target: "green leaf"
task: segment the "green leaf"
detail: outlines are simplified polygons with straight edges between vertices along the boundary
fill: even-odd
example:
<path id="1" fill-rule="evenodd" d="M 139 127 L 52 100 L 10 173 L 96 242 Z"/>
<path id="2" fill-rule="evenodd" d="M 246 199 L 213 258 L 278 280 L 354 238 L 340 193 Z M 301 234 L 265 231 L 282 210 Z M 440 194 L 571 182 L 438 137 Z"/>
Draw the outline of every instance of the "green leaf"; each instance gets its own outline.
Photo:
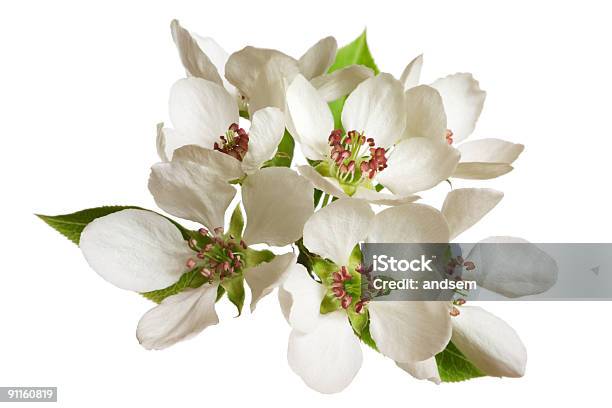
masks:
<path id="1" fill-rule="evenodd" d="M 367 326 L 369 321 L 369 317 L 367 311 L 364 310 L 362 313 L 356 313 L 352 307 L 347 310 L 349 320 L 353 329 L 357 335 L 360 339 L 364 330 Z"/>
<path id="2" fill-rule="evenodd" d="M 339 69 L 355 64 L 362 65 L 371 68 L 376 75 L 380 72 L 373 59 L 367 43 L 367 30 L 365 29 L 354 41 L 338 50 L 335 60 L 327 72 L 331 73 Z"/>
<path id="3" fill-rule="evenodd" d="M 482 372 L 471 363 L 452 342 L 449 342 L 445 350 L 435 356 L 441 380 L 445 382 L 457 382 L 479 377 L 486 376 Z"/>
<path id="4" fill-rule="evenodd" d="M 325 314 L 333 312 L 340 309 L 341 307 L 339 300 L 331 294 L 327 293 L 323 298 L 321 303 L 320 306 L 320 314 Z"/>
<path id="5" fill-rule="evenodd" d="M 278 146 L 277 151 L 274 157 L 264 163 L 262 167 L 290 167 L 292 160 L 294 151 L 295 143 L 293 138 L 289 132 L 286 130 Z"/>
<path id="6" fill-rule="evenodd" d="M 371 68 L 376 75 L 380 72 L 373 59 L 367 43 L 367 34 L 365 29 L 361 35 L 349 44 L 339 49 L 336 55 L 336 59 L 327 72 L 330 73 L 342 68 L 355 64 L 362 65 Z M 346 97 L 344 97 L 329 103 L 330 108 L 333 114 L 334 120 L 334 125 L 336 129 L 342 129 L 341 114 Z"/>
<path id="7" fill-rule="evenodd" d="M 179 280 L 174 284 L 166 288 L 149 292 L 141 293 L 142 296 L 157 303 L 161 303 L 166 297 L 174 295 L 191 288 L 197 288 L 204 284 L 206 280 L 199 272 L 198 270 L 193 270 L 183 274 Z"/>
<path id="8" fill-rule="evenodd" d="M 326 283 L 331 282 L 331 274 L 339 270 L 339 267 L 332 262 L 319 257 L 314 257 L 316 258 L 312 258 L 312 268 L 313 272 L 317 275 L 322 282 Z"/>
<path id="9" fill-rule="evenodd" d="M 360 338 L 362 342 L 378 352 L 379 351 L 375 342 L 371 335 L 369 328 L 369 321 L 368 323 L 362 330 Z"/>
<path id="10" fill-rule="evenodd" d="M 78 246 L 81 234 L 86 225 L 98 218 L 126 209 L 137 209 L 151 211 L 137 206 L 104 206 L 82 210 L 75 213 L 53 216 L 34 214 Z M 164 216 L 167 219 L 173 223 L 181 232 L 185 240 L 198 235 L 197 232 L 188 230 L 173 220 Z"/>
<path id="11" fill-rule="evenodd" d="M 275 257 L 274 253 L 268 250 L 262 250 L 260 251 L 249 248 L 245 249 L 245 258 L 246 268 L 248 268 L 256 266 L 263 262 L 269 262 Z"/>
<path id="12" fill-rule="evenodd" d="M 244 304 L 245 294 L 244 284 L 244 280 L 242 276 L 237 276 L 230 279 L 225 279 L 221 281 L 221 285 L 225 290 L 227 294 L 228 298 L 236 307 L 238 311 L 238 315 L 237 317 L 241 315 L 242 308 Z"/>
<path id="13" fill-rule="evenodd" d="M 95 219 L 126 209 L 141 209 L 140 207 L 132 206 L 103 206 L 84 210 L 69 214 L 53 216 L 35 214 L 42 220 L 77 245 L 79 244 L 80 236 L 85 226 Z"/>
<path id="14" fill-rule="evenodd" d="M 228 233 L 234 236 L 237 241 L 240 241 L 242 238 L 242 234 L 244 227 L 244 220 L 241 208 L 239 202 L 235 208 L 233 212 L 230 220 L 230 224 Z"/>

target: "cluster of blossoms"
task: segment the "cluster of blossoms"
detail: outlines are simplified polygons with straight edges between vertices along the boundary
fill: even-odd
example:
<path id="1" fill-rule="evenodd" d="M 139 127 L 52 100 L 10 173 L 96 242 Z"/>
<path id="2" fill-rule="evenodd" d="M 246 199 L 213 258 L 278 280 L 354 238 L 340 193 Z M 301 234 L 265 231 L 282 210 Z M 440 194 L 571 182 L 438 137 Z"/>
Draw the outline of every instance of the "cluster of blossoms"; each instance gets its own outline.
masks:
<path id="1" fill-rule="evenodd" d="M 116 208 L 94 216 L 81 233 L 78 242 L 89 265 L 102 277 L 119 288 L 139 292 L 158 303 L 138 322 L 137 337 L 146 349 L 161 349 L 190 337 L 219 322 L 214 305 L 225 295 L 241 312 L 245 298 L 245 283 L 251 290 L 251 312 L 261 299 L 277 289 L 281 310 L 292 329 L 288 346 L 288 363 L 310 388 L 326 393 L 339 392 L 349 385 L 362 363 L 361 342 L 369 345 L 414 377 L 439 382 L 445 379 L 436 357 L 450 349 L 471 364 L 473 374 L 516 377 L 523 375 L 527 351 L 513 329 L 492 314 L 462 301 L 375 301 L 370 269 L 361 263 L 360 243 L 448 243 L 488 214 L 504 194 L 487 188 L 463 188 L 450 190 L 441 209 L 417 202 L 417 194 L 452 178 L 491 179 L 509 172 L 524 146 L 494 138 L 463 142 L 473 132 L 486 96 L 471 74 L 453 74 L 427 85 L 419 85 L 423 57 L 413 59 L 398 79 L 372 65 L 333 66 L 338 49 L 334 37 L 323 38 L 297 59 L 276 50 L 248 47 L 229 55 L 213 39 L 200 37 L 173 21 L 170 29 L 187 76 L 172 85 L 168 112 L 173 127 L 157 126 L 157 149 L 161 160 L 152 166 L 148 186 L 158 206 L 170 216 L 136 208 Z M 464 268 L 481 287 L 512 298 L 546 291 L 555 279 L 548 256 L 529 246 L 528 263 L 489 254 L 485 245 L 480 244 L 451 266 Z M 169 215 L 201 224 L 200 230 L 187 230 Z M 331 111 L 331 101 L 344 102 L 341 111 Z M 524 242 L 516 238 L 494 237 L 495 241 Z M 345 52 L 363 52 L 363 47 L 348 47 Z"/>

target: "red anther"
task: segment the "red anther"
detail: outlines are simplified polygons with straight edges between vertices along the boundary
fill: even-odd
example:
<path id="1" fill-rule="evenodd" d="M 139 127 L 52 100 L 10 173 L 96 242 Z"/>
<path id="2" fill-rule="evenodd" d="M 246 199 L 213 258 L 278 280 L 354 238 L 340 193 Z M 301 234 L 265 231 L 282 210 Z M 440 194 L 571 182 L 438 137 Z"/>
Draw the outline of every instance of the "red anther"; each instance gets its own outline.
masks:
<path id="1" fill-rule="evenodd" d="M 459 309 L 457 309 L 457 308 L 453 306 L 450 312 L 450 315 L 453 317 L 455 317 L 459 315 L 460 313 Z"/>
<path id="2" fill-rule="evenodd" d="M 343 281 L 349 280 L 352 277 L 345 266 L 342 266 L 340 271 L 340 275 L 341 275 Z"/>
<path id="3" fill-rule="evenodd" d="M 360 170 L 362 173 L 366 173 L 368 171 L 369 167 L 368 162 L 364 162 L 366 161 L 362 162 L 361 162 L 360 166 Z"/>
<path id="4" fill-rule="evenodd" d="M 344 284 L 343 282 L 335 281 L 332 284 L 332 288 L 339 288 L 343 289 L 344 288 Z"/>
<path id="5" fill-rule="evenodd" d="M 368 175 L 369 179 L 375 178 L 374 177 L 376 173 L 376 171 L 374 170 L 370 170 L 369 174 Z"/>
<path id="6" fill-rule="evenodd" d="M 224 227 L 216 227 L 215 229 L 214 227 L 214 232 L 216 235 L 220 235 L 223 234 L 224 229 L 222 228 Z"/>
<path id="7" fill-rule="evenodd" d="M 228 261 L 224 261 L 226 262 L 223 262 L 222 266 L 224 271 L 228 271 L 230 268 L 230 263 Z"/>
<path id="8" fill-rule="evenodd" d="M 362 312 L 367 302 L 366 300 L 359 300 L 355 305 L 355 312 L 359 314 L 360 313 Z"/>
<path id="9" fill-rule="evenodd" d="M 350 161 L 347 167 L 348 172 L 353 173 L 355 169 L 355 161 L 353 160 L 351 161 Z"/>
<path id="10" fill-rule="evenodd" d="M 205 251 L 203 252 L 210 252 L 212 250 L 213 246 L 213 244 L 209 243 L 205 245 L 203 250 Z"/>
<path id="11" fill-rule="evenodd" d="M 334 162 L 337 161 L 340 155 L 340 152 L 336 151 L 332 153 L 331 158 Z"/>
<path id="12" fill-rule="evenodd" d="M 457 256 L 456 259 L 459 264 L 465 263 L 464 262 L 464 258 L 461 257 L 463 256 Z"/>
<path id="13" fill-rule="evenodd" d="M 227 253 L 228 257 L 233 260 L 234 259 L 234 255 L 233 252 L 228 250 Z"/>
<path id="14" fill-rule="evenodd" d="M 202 227 L 198 231 L 201 235 L 206 236 L 208 234 L 208 230 L 207 229 Z"/>
<path id="15" fill-rule="evenodd" d="M 348 150 L 344 150 L 341 154 L 341 156 L 343 160 L 349 158 L 350 156 L 350 152 Z"/>
<path id="16" fill-rule="evenodd" d="M 361 136 L 359 139 L 359 144 L 361 145 L 365 144 L 366 140 L 365 136 Z"/>
<path id="17" fill-rule="evenodd" d="M 194 238 L 190 238 L 192 239 L 189 239 L 189 246 L 192 247 L 197 247 L 197 243 L 199 243 Z"/>
<path id="18" fill-rule="evenodd" d="M 463 265 L 465 266 L 466 270 L 470 271 L 474 269 L 475 269 L 475 264 L 471 261 L 466 261 Z"/>
<path id="19" fill-rule="evenodd" d="M 334 272 L 332 275 L 333 281 L 336 282 L 341 282 L 343 281 L 342 276 L 340 272 Z"/>
<path id="20" fill-rule="evenodd" d="M 459 299 L 458 299 L 454 302 L 455 304 L 460 306 L 465 304 L 466 302 L 466 300 L 462 298 L 461 298 Z"/>
<path id="21" fill-rule="evenodd" d="M 233 123 L 229 126 L 228 130 L 236 132 L 239 128 L 238 124 L 237 123 Z"/>
<path id="22" fill-rule="evenodd" d="M 341 304 L 342 308 L 347 309 L 350 305 L 352 302 L 352 297 L 349 295 L 345 295 L 341 300 Z"/>
<path id="23" fill-rule="evenodd" d="M 344 142 L 346 144 L 352 144 L 352 139 L 351 137 L 347 137 Z"/>
<path id="24" fill-rule="evenodd" d="M 449 129 L 447 129 L 445 133 L 445 137 L 446 141 L 449 145 L 452 145 L 453 143 L 453 132 Z"/>
<path id="25" fill-rule="evenodd" d="M 204 253 L 200 252 L 195 255 L 200 259 L 204 259 L 205 257 Z"/>
<path id="26" fill-rule="evenodd" d="M 233 264 L 234 268 L 238 269 L 239 268 L 242 266 L 240 261 L 237 257 L 235 260 L 234 258 Z"/>
<path id="27" fill-rule="evenodd" d="M 189 258 L 186 263 L 187 268 L 189 268 L 190 269 L 195 267 L 196 265 L 196 261 L 191 258 Z"/>
<path id="28" fill-rule="evenodd" d="M 247 246 L 244 240 L 242 240 L 240 241 L 240 245 L 243 249 L 247 249 Z"/>
<path id="29" fill-rule="evenodd" d="M 200 272 L 204 277 L 209 278 L 211 277 L 213 273 L 210 269 L 206 268 L 202 268 L 200 271 Z"/>
<path id="30" fill-rule="evenodd" d="M 346 294 L 346 292 L 344 289 L 340 288 L 332 288 L 333 295 L 339 298 L 343 298 Z"/>
<path id="31" fill-rule="evenodd" d="M 344 164 L 342 164 L 339 169 L 340 173 L 344 174 L 349 172 L 347 171 L 349 171 L 347 166 Z"/>

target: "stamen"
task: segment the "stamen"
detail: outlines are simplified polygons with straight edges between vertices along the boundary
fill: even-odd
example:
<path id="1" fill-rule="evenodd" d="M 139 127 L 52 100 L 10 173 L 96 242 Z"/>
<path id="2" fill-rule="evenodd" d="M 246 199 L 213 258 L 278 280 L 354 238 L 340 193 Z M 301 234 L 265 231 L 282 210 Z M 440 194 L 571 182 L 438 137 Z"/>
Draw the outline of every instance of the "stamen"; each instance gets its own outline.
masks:
<path id="1" fill-rule="evenodd" d="M 374 178 L 377 173 L 384 170 L 387 166 L 386 150 L 381 147 L 375 147 L 375 143 L 374 139 L 354 130 L 349 131 L 343 137 L 342 130 L 336 130 L 332 131 L 328 139 L 330 150 L 329 156 L 332 173 L 345 184 L 359 184 L 364 180 Z"/>
<path id="2" fill-rule="evenodd" d="M 447 129 L 445 133 L 445 137 L 446 141 L 449 145 L 452 145 L 453 143 L 453 132 L 449 129 Z"/>
<path id="3" fill-rule="evenodd" d="M 242 161 L 248 150 L 249 137 L 247 133 L 244 129 L 239 127 L 237 123 L 232 123 L 229 127 L 225 135 L 220 136 L 221 143 L 215 142 L 213 146 L 214 150 L 216 150 L 229 155 L 240 161 Z"/>

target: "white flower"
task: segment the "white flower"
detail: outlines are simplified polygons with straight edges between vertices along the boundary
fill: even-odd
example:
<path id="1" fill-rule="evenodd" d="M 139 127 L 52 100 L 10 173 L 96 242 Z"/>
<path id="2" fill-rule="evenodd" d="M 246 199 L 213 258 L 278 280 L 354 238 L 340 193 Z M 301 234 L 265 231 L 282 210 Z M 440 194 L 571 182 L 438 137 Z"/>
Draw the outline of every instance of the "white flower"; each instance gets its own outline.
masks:
<path id="1" fill-rule="evenodd" d="M 149 187 L 158 205 L 170 214 L 203 224 L 199 237 L 186 241 L 177 227 L 165 217 L 150 211 L 133 209 L 125 210 L 99 218 L 88 224 L 81 235 L 80 246 L 90 266 L 107 281 L 121 288 L 138 292 L 147 292 L 166 288 L 176 283 L 183 274 L 189 271 L 199 272 L 208 281 L 195 289 L 189 289 L 167 298 L 144 315 L 138 325 L 137 338 L 146 349 L 161 349 L 194 335 L 218 321 L 214 306 L 219 286 L 234 279 L 245 279 L 252 291 L 251 310 L 255 308 L 256 303 L 282 281 L 290 265 L 295 262 L 294 254 L 277 255 L 273 260 L 251 267 L 247 260 L 248 245 L 262 243 L 283 246 L 295 241 L 302 235 L 303 224 L 312 213 L 312 185 L 290 169 L 277 167 L 260 170 L 246 179 L 242 187 L 242 199 L 248 222 L 241 239 L 223 231 L 225 213 L 236 192 L 235 188 L 209 170 L 199 159 L 193 160 L 203 150 L 193 146 L 187 146 L 176 151 L 171 162 L 153 165 Z"/>
<path id="2" fill-rule="evenodd" d="M 200 159 L 202 164 L 208 168 L 208 172 L 229 180 L 241 178 L 245 173 L 250 174 L 258 170 L 264 162 L 272 158 L 284 133 L 284 120 L 282 112 L 276 108 L 270 107 L 259 110 L 253 114 L 249 131 L 240 128 L 238 107 L 233 101 L 231 96 L 222 86 L 210 81 L 192 77 L 177 81 L 170 91 L 169 112 L 174 128 L 164 128 L 158 124 L 157 148 L 161 159 L 166 162 L 173 158 L 175 150 L 183 146 L 195 145 L 189 152 L 192 160 Z"/>
<path id="3" fill-rule="evenodd" d="M 359 83 L 374 74 L 369 68 L 359 65 L 351 65 L 327 75 L 327 71 L 334 61 L 337 50 L 337 41 L 332 37 L 323 38 L 306 51 L 298 60 L 274 49 L 265 49 L 248 46 L 230 56 L 211 38 L 201 37 L 182 28 L 176 19 L 171 24 L 172 34 L 178 49 L 181 60 L 188 74 L 224 85 L 231 94 L 236 98 L 241 109 L 248 105 L 248 109 L 251 114 L 259 109 L 270 106 L 285 109 L 285 84 L 293 79 L 298 72 L 310 80 L 326 100 L 331 101 L 347 94 Z"/>
<path id="4" fill-rule="evenodd" d="M 352 280 L 357 278 L 358 273 L 348 260 L 356 244 L 365 240 L 372 242 L 448 242 L 449 230 L 443 216 L 434 208 L 419 204 L 407 204 L 389 208 L 375 215 L 365 201 L 347 198 L 338 200 L 318 211 L 306 222 L 304 229 L 304 245 L 312 252 L 334 262 L 333 282 L 316 283 L 301 265 L 295 265 L 279 291 L 279 299 L 285 316 L 293 329 L 289 338 L 288 359 L 291 368 L 312 388 L 323 393 L 339 392 L 351 382 L 361 366 L 362 355 L 359 337 L 354 334 L 348 315 L 369 316 L 369 332 L 381 353 L 399 362 L 423 361 L 442 351 L 451 338 L 450 302 L 422 302 L 376 301 L 367 303 L 360 300 L 351 285 Z M 340 299 L 341 308 L 326 314 L 320 314 L 320 304 L 325 295 Z"/>
<path id="5" fill-rule="evenodd" d="M 455 143 L 464 141 L 473 132 L 485 101 L 486 93 L 480 89 L 479 84 L 470 73 L 457 73 L 434 81 L 430 86 L 424 85 L 418 86 L 423 60 L 422 56 L 417 56 L 405 69 L 400 79 L 405 88 L 409 115 L 406 137 L 419 136 L 426 136 L 442 142 Z M 461 159 L 452 177 L 471 179 L 488 179 L 497 177 L 507 173 L 513 169 L 511 165 L 523 151 L 524 146 L 493 138 L 486 138 L 462 143 L 455 147 L 461 152 Z"/>
<path id="6" fill-rule="evenodd" d="M 475 281 L 478 286 L 510 298 L 539 294 L 551 288 L 557 279 L 558 268 L 554 259 L 536 246 L 522 239 L 513 237 L 491 237 L 478 242 L 464 259 L 472 262 L 476 268 L 462 271 L 462 279 Z M 525 347 L 515 331 L 504 321 L 478 306 L 457 306 L 452 318 L 452 342 L 476 368 L 486 375 L 500 377 L 520 377 L 524 374 L 527 356 Z M 440 379 L 435 359 L 431 358 L 420 362 L 397 363 L 398 366 L 418 379 L 425 379 L 438 383 Z M 458 197 L 471 195 L 478 197 L 489 196 L 489 205 L 496 200 L 494 190 L 483 189 L 476 191 L 461 191 Z M 456 203 L 458 208 L 454 210 L 454 218 L 458 220 L 461 208 L 457 197 L 452 197 L 445 202 L 445 208 Z M 467 220 L 458 224 L 465 225 L 475 216 L 473 212 L 466 215 Z"/>
<path id="7" fill-rule="evenodd" d="M 287 90 L 287 126 L 291 134 L 299 141 L 305 156 L 309 159 L 322 161 L 317 167 L 303 166 L 299 168 L 300 173 L 311 180 L 317 188 L 337 197 L 349 196 L 366 199 L 376 204 L 399 204 L 417 200 L 413 193 L 433 187 L 453 173 L 459 159 L 459 153 L 451 147 L 426 137 L 404 138 L 404 130 L 406 126 L 406 104 L 402 85 L 388 74 L 380 74 L 361 83 L 348 97 L 342 112 L 342 122 L 346 134 L 334 129 L 334 120 L 326 102 L 306 79 L 298 75 Z M 394 194 L 379 193 L 374 190 L 376 181 L 388 189 Z"/>

